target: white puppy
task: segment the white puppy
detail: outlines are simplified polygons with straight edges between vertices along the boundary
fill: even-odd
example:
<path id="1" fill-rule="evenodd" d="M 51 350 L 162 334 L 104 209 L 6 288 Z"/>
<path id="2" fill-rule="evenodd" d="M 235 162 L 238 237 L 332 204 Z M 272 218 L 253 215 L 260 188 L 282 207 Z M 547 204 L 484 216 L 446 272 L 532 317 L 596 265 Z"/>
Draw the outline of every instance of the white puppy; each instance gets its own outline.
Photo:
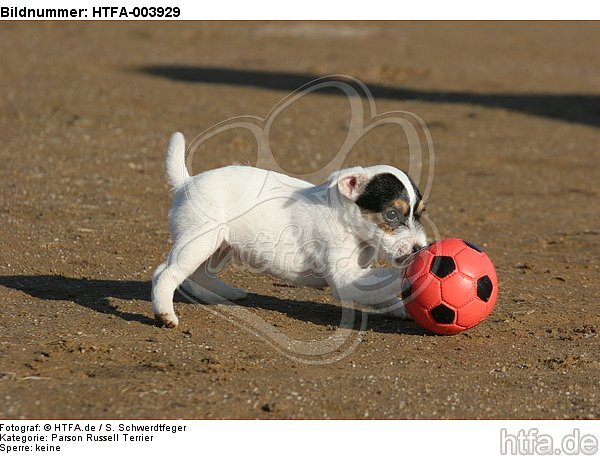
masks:
<path id="1" fill-rule="evenodd" d="M 377 258 L 399 266 L 407 256 L 425 245 L 426 236 L 418 220 L 424 208 L 420 193 L 408 175 L 392 166 L 355 167 L 334 172 L 324 184 L 317 186 L 282 174 L 246 166 L 230 166 L 209 171 L 190 178 L 185 165 L 185 142 L 182 134 L 175 132 L 169 143 L 166 162 L 167 179 L 173 191 L 173 204 L 168 218 L 174 244 L 166 261 L 157 268 L 153 276 L 152 301 L 155 315 L 166 327 L 175 327 L 179 322 L 173 308 L 174 291 L 180 286 L 203 302 L 210 303 L 245 298 L 246 291 L 228 286 L 216 277 L 229 260 L 235 258 L 257 270 L 302 286 L 329 287 L 336 298 L 378 308 L 402 318 L 408 318 L 401 300 L 401 268 L 370 268 Z"/>

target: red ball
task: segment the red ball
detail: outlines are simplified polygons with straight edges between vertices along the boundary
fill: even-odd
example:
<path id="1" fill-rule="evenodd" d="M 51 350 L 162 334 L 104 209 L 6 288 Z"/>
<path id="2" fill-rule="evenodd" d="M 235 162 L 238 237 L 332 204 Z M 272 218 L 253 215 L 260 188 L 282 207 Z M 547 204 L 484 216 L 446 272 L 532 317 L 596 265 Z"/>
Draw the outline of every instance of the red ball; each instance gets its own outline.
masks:
<path id="1" fill-rule="evenodd" d="M 495 304 L 498 293 L 498 282 L 495 269 L 490 259 L 479 247 L 460 239 L 446 239 L 432 244 L 416 253 L 405 269 L 402 284 L 402 296 L 409 314 L 420 326 L 434 333 L 450 335 L 459 333 L 478 324 L 490 314 Z"/>

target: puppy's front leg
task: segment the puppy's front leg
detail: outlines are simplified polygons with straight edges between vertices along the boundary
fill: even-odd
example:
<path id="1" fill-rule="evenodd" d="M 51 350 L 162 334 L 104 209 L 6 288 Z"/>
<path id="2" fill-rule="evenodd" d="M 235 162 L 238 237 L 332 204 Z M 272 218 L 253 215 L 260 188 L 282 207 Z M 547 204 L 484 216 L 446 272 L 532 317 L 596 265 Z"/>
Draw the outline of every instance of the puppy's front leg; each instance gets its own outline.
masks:
<path id="1" fill-rule="evenodd" d="M 407 313 L 400 297 L 402 270 L 387 268 L 375 269 L 347 268 L 341 270 L 337 270 L 331 274 L 329 284 L 335 297 L 343 301 L 350 301 L 379 309 L 393 316 L 404 319 L 410 318 Z"/>

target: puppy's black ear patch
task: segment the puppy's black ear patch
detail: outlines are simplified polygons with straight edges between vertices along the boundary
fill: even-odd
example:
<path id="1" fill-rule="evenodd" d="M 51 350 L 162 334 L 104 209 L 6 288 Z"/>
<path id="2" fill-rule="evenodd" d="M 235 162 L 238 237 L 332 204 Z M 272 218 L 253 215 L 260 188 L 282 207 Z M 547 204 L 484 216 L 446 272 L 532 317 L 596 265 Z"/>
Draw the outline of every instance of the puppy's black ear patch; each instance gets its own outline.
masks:
<path id="1" fill-rule="evenodd" d="M 404 186 L 397 177 L 390 173 L 383 173 L 375 176 L 369 181 L 360 197 L 356 200 L 356 204 L 361 208 L 369 212 L 382 212 L 385 208 L 390 206 L 394 200 L 400 198 L 405 190 Z"/>

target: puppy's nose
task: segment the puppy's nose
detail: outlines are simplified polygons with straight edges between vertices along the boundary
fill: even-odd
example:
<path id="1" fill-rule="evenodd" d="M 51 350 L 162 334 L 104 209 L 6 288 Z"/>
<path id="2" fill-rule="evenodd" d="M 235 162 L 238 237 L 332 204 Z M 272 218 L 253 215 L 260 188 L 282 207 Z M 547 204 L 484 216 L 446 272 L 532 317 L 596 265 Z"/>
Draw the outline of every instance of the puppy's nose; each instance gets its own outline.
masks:
<path id="1" fill-rule="evenodd" d="M 416 253 L 422 249 L 423 247 L 417 244 L 414 244 L 412 248 L 412 252 L 413 254 Z"/>

